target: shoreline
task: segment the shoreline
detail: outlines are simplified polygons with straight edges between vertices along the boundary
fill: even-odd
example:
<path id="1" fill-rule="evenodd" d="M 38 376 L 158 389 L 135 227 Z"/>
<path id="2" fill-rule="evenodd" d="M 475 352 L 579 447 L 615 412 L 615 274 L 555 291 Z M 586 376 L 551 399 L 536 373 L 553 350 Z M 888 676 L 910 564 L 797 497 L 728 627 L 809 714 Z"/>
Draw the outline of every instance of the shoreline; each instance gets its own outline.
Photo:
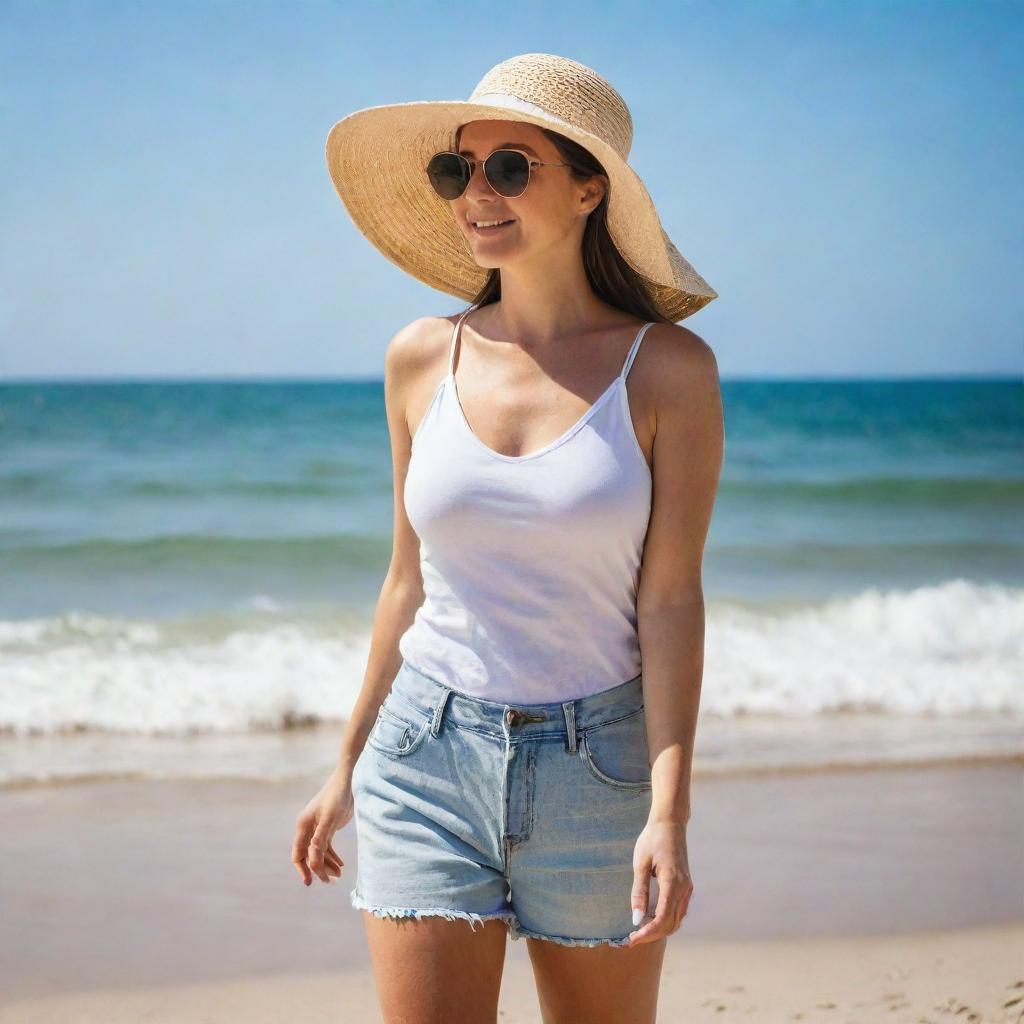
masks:
<path id="1" fill-rule="evenodd" d="M 762 765 L 758 766 L 693 767 L 692 780 L 755 779 L 777 776 L 801 776 L 853 772 L 879 772 L 924 769 L 953 769 L 957 767 L 998 767 L 1016 765 L 1024 769 L 1024 753 L 970 755 L 913 759 L 855 762 L 841 760 L 811 764 Z M 223 774 L 195 777 L 171 775 L 160 777 L 140 771 L 132 771 L 63 776 L 41 779 L 23 779 L 0 783 L 0 794 L 35 789 L 58 789 L 114 783 L 139 783 L 166 784 L 186 782 L 201 785 L 205 783 L 234 783 L 258 786 L 275 786 L 305 782 L 312 784 L 330 769 L 325 765 L 322 774 L 305 773 L 273 779 L 259 779 L 243 774 Z"/>
<path id="2" fill-rule="evenodd" d="M 810 718 L 765 715 L 702 719 L 698 727 L 692 770 L 693 779 L 817 773 L 856 769 L 865 771 L 967 765 L 1024 764 L 1024 716 L 994 714 L 936 717 L 859 712 L 814 715 Z M 176 779 L 214 782 L 299 783 L 324 776 L 332 769 L 347 720 L 343 718 L 295 729 L 168 734 L 111 733 L 91 731 L 37 735 L 4 734 L 0 750 L 0 793 L 31 787 Z"/>

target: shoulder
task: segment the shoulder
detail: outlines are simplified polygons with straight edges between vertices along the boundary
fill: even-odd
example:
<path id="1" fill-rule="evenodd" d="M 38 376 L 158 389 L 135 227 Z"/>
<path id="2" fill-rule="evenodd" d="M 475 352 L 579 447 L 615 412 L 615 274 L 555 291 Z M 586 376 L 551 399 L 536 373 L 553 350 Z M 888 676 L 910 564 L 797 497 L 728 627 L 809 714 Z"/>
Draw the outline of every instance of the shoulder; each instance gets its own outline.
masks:
<path id="1" fill-rule="evenodd" d="M 688 328 L 678 324 L 655 323 L 646 333 L 643 347 L 647 348 L 646 363 L 653 368 L 655 376 L 659 378 L 666 374 L 672 378 L 675 385 L 681 383 L 681 378 L 706 378 L 710 376 L 717 380 L 718 373 L 717 362 L 713 349 L 703 338 Z"/>
<path id="2" fill-rule="evenodd" d="M 683 325 L 657 323 L 647 330 L 642 348 L 646 348 L 644 370 L 656 399 L 670 398 L 676 404 L 682 395 L 695 394 L 711 388 L 718 392 L 720 386 L 717 359 L 711 346 L 699 335 Z"/>
<path id="3" fill-rule="evenodd" d="M 717 361 L 713 348 L 699 335 L 683 325 L 657 323 L 647 330 L 641 349 L 647 349 L 642 364 L 638 354 L 637 364 L 642 373 L 654 410 L 655 428 L 658 422 L 666 423 L 676 416 L 686 419 L 692 424 L 703 415 L 720 418 L 721 388 Z"/>
<path id="4" fill-rule="evenodd" d="M 387 414 L 394 424 L 404 421 L 410 437 L 414 429 L 410 424 L 417 422 L 429 403 L 430 397 L 439 387 L 446 371 L 451 335 L 459 314 L 448 316 L 424 316 L 407 323 L 396 331 L 386 346 L 384 373 L 384 389 Z"/>
<path id="5" fill-rule="evenodd" d="M 414 407 L 421 393 L 430 394 L 435 390 L 446 372 L 453 329 L 460 313 L 447 316 L 422 316 L 400 327 L 387 344 L 384 362 L 385 389 L 388 394 L 400 396 L 403 403 L 407 397 Z"/>
<path id="6" fill-rule="evenodd" d="M 418 376 L 421 371 L 425 371 L 439 360 L 442 354 L 447 356 L 452 330 L 459 314 L 448 316 L 422 316 L 400 327 L 389 341 L 385 353 L 385 371 L 387 376 L 404 381 Z"/>

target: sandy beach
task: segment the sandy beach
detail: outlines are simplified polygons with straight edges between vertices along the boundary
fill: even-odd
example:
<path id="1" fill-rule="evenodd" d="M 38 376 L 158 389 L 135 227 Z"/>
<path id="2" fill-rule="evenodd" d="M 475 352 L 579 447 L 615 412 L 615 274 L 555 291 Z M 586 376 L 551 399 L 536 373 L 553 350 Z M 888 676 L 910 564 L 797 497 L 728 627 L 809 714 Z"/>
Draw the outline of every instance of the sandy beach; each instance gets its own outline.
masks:
<path id="1" fill-rule="evenodd" d="M 658 1020 L 677 1021 L 1014 1021 L 1024 1020 L 1024 827 L 1019 760 L 942 766 L 786 772 L 695 779 L 690 851 L 695 890 L 688 917 L 669 943 Z M 357 863 L 353 827 L 345 827 L 335 840 L 347 868 L 338 884 L 304 889 L 288 860 L 294 816 L 319 784 L 313 776 L 305 782 L 133 781 L 13 788 L 0 792 L 0 834 L 4 924 L 0 941 L 0 1022 L 266 1022 L 305 1018 L 360 1022 L 380 1021 L 360 915 L 347 902 Z M 540 1021 L 525 942 L 509 943 L 499 1019 L 508 1024 Z"/>

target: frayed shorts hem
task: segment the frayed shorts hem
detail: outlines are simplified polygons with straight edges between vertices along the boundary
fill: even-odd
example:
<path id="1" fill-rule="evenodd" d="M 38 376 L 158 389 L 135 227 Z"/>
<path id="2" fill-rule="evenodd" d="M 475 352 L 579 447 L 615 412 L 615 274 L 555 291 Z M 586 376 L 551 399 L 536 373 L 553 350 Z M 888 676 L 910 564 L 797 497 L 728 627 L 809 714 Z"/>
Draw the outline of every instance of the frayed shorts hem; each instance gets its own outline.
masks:
<path id="1" fill-rule="evenodd" d="M 593 947 L 604 944 L 614 947 L 623 947 L 629 945 L 629 936 L 619 939 L 609 938 L 597 938 L 593 939 L 575 938 L 564 936 L 543 934 L 525 929 L 517 922 L 515 928 L 514 939 L 525 938 L 533 938 L 566 946 L 581 947 Z"/>
<path id="2" fill-rule="evenodd" d="M 417 918 L 429 916 L 440 916 L 450 920 L 467 920 L 474 931 L 476 924 L 496 919 L 505 921 L 511 939 L 533 938 L 571 947 L 592 947 L 603 944 L 615 947 L 622 947 L 629 944 L 629 936 L 620 939 L 608 938 L 587 939 L 545 934 L 523 928 L 513 911 L 501 911 L 485 914 L 442 908 L 421 908 L 378 906 L 363 900 L 354 888 L 350 893 L 351 904 L 354 908 L 367 911 L 380 918 Z"/>
<path id="3" fill-rule="evenodd" d="M 355 890 L 351 890 L 350 897 L 352 906 L 357 909 L 366 910 L 379 918 L 416 918 L 428 916 L 441 916 L 449 920 L 465 920 L 469 922 L 471 929 L 475 930 L 475 924 L 495 919 L 504 920 L 513 938 L 516 938 L 515 932 L 518 927 L 518 921 L 513 911 L 502 911 L 485 914 L 442 908 L 416 908 L 376 906 L 360 898 Z"/>

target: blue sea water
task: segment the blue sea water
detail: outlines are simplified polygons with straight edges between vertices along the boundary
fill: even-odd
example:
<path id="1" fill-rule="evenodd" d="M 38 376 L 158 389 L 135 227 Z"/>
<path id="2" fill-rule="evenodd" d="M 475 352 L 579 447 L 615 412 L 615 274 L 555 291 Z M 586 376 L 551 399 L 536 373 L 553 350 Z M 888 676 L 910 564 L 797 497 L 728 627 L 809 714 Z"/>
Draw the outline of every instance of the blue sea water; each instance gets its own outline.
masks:
<path id="1" fill-rule="evenodd" d="M 239 734 L 335 720 L 352 708 L 365 668 L 373 610 L 391 550 L 391 464 L 381 381 L 121 381 L 0 384 L 0 729 L 11 736 Z M 710 719 L 769 716 L 800 720 L 839 712 L 889 715 L 994 716 L 1016 723 L 1024 711 L 1024 389 L 1020 379 L 724 381 L 726 448 L 722 479 L 703 564 L 709 627 L 701 712 Z"/>

